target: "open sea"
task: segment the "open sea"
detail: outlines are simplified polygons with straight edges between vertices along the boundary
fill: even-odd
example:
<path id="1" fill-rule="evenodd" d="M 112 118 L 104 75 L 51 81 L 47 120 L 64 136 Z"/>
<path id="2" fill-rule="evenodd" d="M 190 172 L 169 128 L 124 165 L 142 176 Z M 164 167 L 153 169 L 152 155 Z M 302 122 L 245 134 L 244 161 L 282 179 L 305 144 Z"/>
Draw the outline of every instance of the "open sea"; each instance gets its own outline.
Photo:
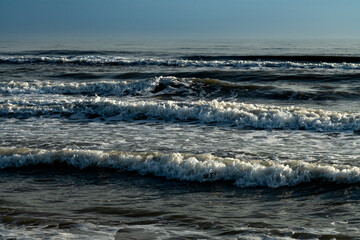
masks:
<path id="1" fill-rule="evenodd" d="M 248 40 L 120 41 L 0 41 L 0 239 L 267 239 L 360 239 L 360 41 L 344 40 L 325 41 L 313 40 L 252 41 Z"/>

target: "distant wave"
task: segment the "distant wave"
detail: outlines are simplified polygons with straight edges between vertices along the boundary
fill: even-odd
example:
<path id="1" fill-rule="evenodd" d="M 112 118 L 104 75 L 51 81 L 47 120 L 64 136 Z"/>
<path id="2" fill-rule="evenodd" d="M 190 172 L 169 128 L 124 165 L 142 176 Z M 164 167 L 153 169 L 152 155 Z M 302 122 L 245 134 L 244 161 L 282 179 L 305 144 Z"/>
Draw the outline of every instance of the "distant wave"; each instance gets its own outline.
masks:
<path id="1" fill-rule="evenodd" d="M 132 50 L 124 51 L 117 51 L 101 50 L 103 51 L 95 50 L 77 50 L 71 49 L 73 50 L 61 49 L 56 50 L 54 49 L 49 49 L 47 50 L 35 50 L 31 51 L 11 52 L 1 52 L 1 54 L 4 54 L 12 56 L 26 55 L 37 56 L 74 56 L 93 55 L 97 55 L 101 56 L 106 55 L 115 55 L 128 54 L 132 54 L 143 53 L 140 51 L 130 51 Z"/>
<path id="2" fill-rule="evenodd" d="M 179 59 L 194 60 L 212 61 L 231 60 L 236 60 L 259 61 L 259 60 L 266 61 L 278 61 L 301 62 L 317 62 L 340 63 L 360 63 L 360 56 L 332 55 L 192 55 L 188 56 L 183 56 Z M 48 57 L 55 57 L 64 56 L 69 57 L 88 56 L 92 56 L 109 57 L 123 55 L 144 55 L 144 53 L 149 54 L 149 51 L 134 51 L 130 50 L 122 51 L 113 51 L 105 50 L 101 51 L 97 50 L 69 50 L 38 50 L 34 51 L 12 52 L 1 52 L 4 54 L 11 56 L 21 57 L 21 55 L 25 56 Z"/>
<path id="3" fill-rule="evenodd" d="M 360 62 L 323 62 L 289 61 L 267 60 L 246 60 L 222 59 L 218 60 L 196 59 L 186 59 L 182 58 L 174 59 L 159 59 L 155 58 L 143 59 L 128 59 L 123 57 L 107 56 L 58 56 L 52 57 L 44 56 L 32 57 L 24 56 L 20 57 L 4 56 L 0 56 L 0 64 L 68 64 L 91 65 L 137 66 L 158 66 L 181 67 L 204 67 L 219 68 L 242 69 L 252 69 L 256 70 L 261 69 L 277 69 L 281 68 L 290 69 L 300 69 L 304 70 L 309 69 L 317 69 L 360 70 Z"/>
<path id="4" fill-rule="evenodd" d="M 360 183 L 360 168 L 343 165 L 334 165 L 314 163 L 310 163 L 303 161 L 290 161 L 280 162 L 269 160 L 244 160 L 233 158 L 225 158 L 219 157 L 209 154 L 198 155 L 194 154 L 171 153 L 167 154 L 157 153 L 135 153 L 116 151 L 109 152 L 90 150 L 74 150 L 70 149 L 56 150 L 51 150 L 20 148 L 0 148 L 0 169 L 13 168 L 20 168 L 42 164 L 50 165 L 57 164 L 66 164 L 73 167 L 81 169 L 90 168 L 107 168 L 116 169 L 122 171 L 135 171 L 141 174 L 150 174 L 178 180 L 206 182 L 221 181 L 228 181 L 232 182 L 239 187 L 256 187 L 260 186 L 273 188 L 285 186 L 294 186 L 303 183 L 314 181 L 319 181 L 337 183 Z"/>
<path id="5" fill-rule="evenodd" d="M 355 56 L 351 56 L 321 55 L 250 55 L 246 56 L 228 55 L 222 56 L 200 55 L 195 55 L 191 56 L 187 56 L 183 58 L 193 60 L 205 60 L 209 61 L 220 60 L 243 60 L 260 61 L 258 60 L 267 61 L 278 61 L 301 62 L 318 62 L 339 63 L 345 63 L 343 62 L 352 63 L 360 63 L 360 57 Z"/>
<path id="6" fill-rule="evenodd" d="M 269 129 L 288 129 L 303 130 L 326 131 L 358 131 L 360 128 L 360 113 L 346 113 L 326 111 L 319 109 L 315 109 L 299 107 L 281 107 L 268 105 L 250 104 L 214 100 L 210 101 L 203 100 L 190 102 L 170 101 L 119 101 L 98 97 L 90 99 L 76 100 L 69 98 L 65 98 L 59 99 L 56 95 L 53 99 L 43 100 L 33 100 L 13 99 L 0 101 L 0 116 L 5 117 L 26 118 L 39 116 L 68 117 L 79 119 L 94 118 L 104 118 L 115 121 L 148 119 L 158 120 L 188 122 L 199 122 L 205 124 L 224 124 L 240 128 Z"/>

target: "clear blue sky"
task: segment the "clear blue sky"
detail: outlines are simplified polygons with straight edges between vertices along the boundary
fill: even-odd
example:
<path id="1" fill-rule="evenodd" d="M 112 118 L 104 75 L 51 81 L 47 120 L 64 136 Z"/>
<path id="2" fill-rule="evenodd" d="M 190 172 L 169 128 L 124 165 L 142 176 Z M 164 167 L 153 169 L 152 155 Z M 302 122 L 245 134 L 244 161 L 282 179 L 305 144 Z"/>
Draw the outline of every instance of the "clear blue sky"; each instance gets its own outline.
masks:
<path id="1" fill-rule="evenodd" d="M 93 36 L 99 38 L 117 37 L 122 38 L 245 38 L 353 38 L 360 39 L 360 0 L 202 0 L 46 0 L 0 0 L 0 39 L 24 37 L 88 37 Z"/>

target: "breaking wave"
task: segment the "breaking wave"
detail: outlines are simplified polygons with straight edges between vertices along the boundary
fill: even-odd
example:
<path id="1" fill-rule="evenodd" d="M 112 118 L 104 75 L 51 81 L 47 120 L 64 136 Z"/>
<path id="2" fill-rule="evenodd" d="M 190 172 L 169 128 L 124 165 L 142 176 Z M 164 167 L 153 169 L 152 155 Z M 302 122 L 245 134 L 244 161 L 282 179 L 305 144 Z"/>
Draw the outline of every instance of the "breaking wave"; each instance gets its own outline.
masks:
<path id="1" fill-rule="evenodd" d="M 301 161 L 290 161 L 280 162 L 269 160 L 244 160 L 233 158 L 225 158 L 219 157 L 209 154 L 193 154 L 171 153 L 167 154 L 159 153 L 135 153 L 116 151 L 107 152 L 92 150 L 74 150 L 70 149 L 56 150 L 51 150 L 20 148 L 0 148 L 0 169 L 13 168 L 19 168 L 44 164 L 48 165 L 59 164 L 66 164 L 73 167 L 81 169 L 92 168 L 108 168 L 123 171 L 135 171 L 143 175 L 147 174 L 180 180 L 205 182 L 222 181 L 228 181 L 232 182 L 239 187 L 269 187 L 273 188 L 285 186 L 292 186 L 313 181 L 318 181 L 340 183 L 360 183 L 360 168 L 353 166 L 312 163 Z"/>
<path id="2" fill-rule="evenodd" d="M 258 98 L 290 100 L 313 100 L 317 101 L 328 100 L 359 99 L 360 93 L 355 89 L 343 89 L 342 91 L 334 89 L 322 90 L 302 91 L 282 88 L 278 86 L 270 84 L 242 84 L 206 78 L 179 78 L 171 76 L 161 76 L 143 80 L 121 81 L 60 82 L 56 81 L 36 81 L 26 82 L 20 81 L 0 82 L 0 94 L 54 94 L 73 95 L 77 94 L 95 96 L 93 95 L 106 96 L 147 95 L 155 94 L 158 95 L 164 94 L 168 96 L 179 96 L 208 97 L 219 97 L 223 99 L 230 98 Z"/>
<path id="3" fill-rule="evenodd" d="M 147 119 L 171 121 L 196 122 L 207 124 L 223 124 L 241 128 L 268 129 L 268 130 L 277 129 L 311 130 L 318 131 L 357 131 L 360 127 L 360 114 L 356 113 L 346 113 L 329 111 L 293 106 L 289 107 L 285 107 L 257 104 L 248 104 L 236 102 L 220 101 L 215 100 L 209 101 L 202 100 L 189 102 L 173 101 L 124 101 L 114 100 L 97 96 L 91 99 L 75 100 L 71 98 L 61 98 L 35 100 L 11 99 L 0 101 L 0 116 L 5 117 L 26 118 L 38 116 L 68 117 L 77 119 L 96 118 L 104 118 L 115 121 L 130 120 L 143 120 Z"/>
<path id="4" fill-rule="evenodd" d="M 0 64 L 68 64 L 91 65 L 103 65 L 126 66 L 158 66 L 181 67 L 203 67 L 220 68 L 243 69 L 252 69 L 256 70 L 263 69 L 277 69 L 281 68 L 290 69 L 299 69 L 303 70 L 310 69 L 310 70 L 317 69 L 351 70 L 360 70 L 360 62 L 331 62 L 303 61 L 298 61 L 295 59 L 286 59 L 286 58 L 278 60 L 269 58 L 264 60 L 258 59 L 247 59 L 243 57 L 242 59 L 227 59 L 222 58 L 218 59 L 210 58 L 190 58 L 160 59 L 156 58 L 140 59 L 131 59 L 122 57 L 112 56 L 41 56 L 0 56 Z"/>
<path id="5" fill-rule="evenodd" d="M 5 94 L 66 94 L 107 95 L 118 95 L 116 96 L 146 94 L 151 92 L 155 90 L 155 87 L 159 85 L 159 83 L 162 78 L 156 78 L 152 80 L 132 81 L 113 81 L 91 82 L 60 82 L 42 81 L 24 82 L 12 81 L 5 83 L 0 83 L 0 93 Z"/>

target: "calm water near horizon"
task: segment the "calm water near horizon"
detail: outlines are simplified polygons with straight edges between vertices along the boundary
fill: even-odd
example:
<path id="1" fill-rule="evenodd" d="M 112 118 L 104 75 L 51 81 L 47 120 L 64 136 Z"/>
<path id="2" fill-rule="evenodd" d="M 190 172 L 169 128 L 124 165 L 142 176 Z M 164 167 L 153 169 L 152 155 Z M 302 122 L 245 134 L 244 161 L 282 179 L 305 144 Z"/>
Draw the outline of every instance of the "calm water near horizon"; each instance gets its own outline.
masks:
<path id="1" fill-rule="evenodd" d="M 360 239 L 360 40 L 226 40 L 68 41 L 0 41 L 0 239 Z"/>

